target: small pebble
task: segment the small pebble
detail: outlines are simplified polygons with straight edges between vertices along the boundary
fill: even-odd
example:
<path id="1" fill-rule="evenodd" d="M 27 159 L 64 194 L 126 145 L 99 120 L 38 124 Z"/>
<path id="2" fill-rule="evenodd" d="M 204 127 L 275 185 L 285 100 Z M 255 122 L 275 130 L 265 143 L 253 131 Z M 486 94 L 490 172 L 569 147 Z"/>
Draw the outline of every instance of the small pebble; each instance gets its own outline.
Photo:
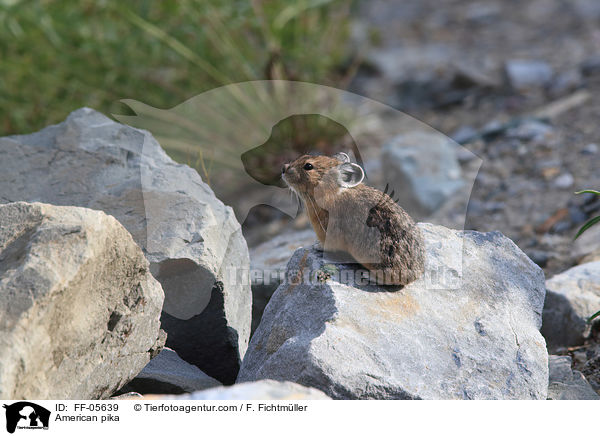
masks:
<path id="1" fill-rule="evenodd" d="M 572 223 L 568 221 L 560 221 L 553 226 L 552 231 L 555 233 L 563 233 L 567 231 L 572 227 Z"/>
<path id="2" fill-rule="evenodd" d="M 564 173 L 557 177 L 554 181 L 554 186 L 561 189 L 565 189 L 571 187 L 574 183 L 574 177 L 569 173 Z"/>
<path id="3" fill-rule="evenodd" d="M 577 225 L 583 223 L 588 220 L 586 219 L 588 218 L 587 214 L 583 212 L 580 208 L 572 206 L 570 207 L 569 208 L 569 215 L 572 222 Z"/>
<path id="4" fill-rule="evenodd" d="M 581 86 L 582 82 L 582 77 L 580 71 L 576 69 L 573 69 L 559 74 L 552 82 L 550 88 L 550 92 L 552 96 L 557 97 L 565 94 Z"/>
<path id="5" fill-rule="evenodd" d="M 482 127 L 480 131 L 480 135 L 486 140 L 490 140 L 494 137 L 499 135 L 506 130 L 506 125 L 498 120 L 492 120 Z"/>
<path id="6" fill-rule="evenodd" d="M 594 143 L 590 143 L 583 148 L 581 152 L 582 154 L 593 155 L 597 153 L 599 149 L 599 147 L 598 145 Z"/>
<path id="7" fill-rule="evenodd" d="M 505 62 L 505 75 L 509 85 L 516 89 L 521 89 L 533 87 L 542 87 L 549 84 L 553 76 L 553 71 L 550 65 L 544 61 L 520 59 L 512 59 Z"/>
<path id="8" fill-rule="evenodd" d="M 553 132 L 553 128 L 548 124 L 535 120 L 526 120 L 519 125 L 508 130 L 506 136 L 510 138 L 514 138 L 525 141 L 532 141 L 541 142 Z"/>
<path id="9" fill-rule="evenodd" d="M 573 352 L 573 358 L 574 361 L 580 364 L 584 364 L 586 363 L 588 359 L 587 360 L 586 352 L 581 350 L 577 350 Z"/>
<path id="10" fill-rule="evenodd" d="M 473 23 L 484 24 L 492 22 L 496 18 L 501 14 L 502 10 L 499 4 L 495 3 L 486 3 L 480 1 L 468 5 L 465 9 L 465 18 Z"/>
<path id="11" fill-rule="evenodd" d="M 560 173 L 560 170 L 556 167 L 548 167 L 542 169 L 541 172 L 544 179 L 549 180 L 556 176 L 556 175 Z"/>
<path id="12" fill-rule="evenodd" d="M 478 133 L 473 127 L 469 126 L 462 126 L 456 130 L 451 136 L 452 139 L 458 143 L 461 144 L 467 143 L 478 137 Z"/>
<path id="13" fill-rule="evenodd" d="M 588 76 L 596 74 L 600 71 L 600 55 L 595 55 L 582 62 L 580 69 L 583 75 Z"/>

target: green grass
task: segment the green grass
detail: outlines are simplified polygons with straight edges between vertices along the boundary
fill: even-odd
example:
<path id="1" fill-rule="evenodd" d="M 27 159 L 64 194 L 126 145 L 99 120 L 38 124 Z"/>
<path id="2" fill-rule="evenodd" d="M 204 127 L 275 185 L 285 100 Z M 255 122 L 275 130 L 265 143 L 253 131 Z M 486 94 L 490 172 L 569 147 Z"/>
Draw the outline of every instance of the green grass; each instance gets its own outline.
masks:
<path id="1" fill-rule="evenodd" d="M 204 91 L 229 83 L 259 79 L 286 79 L 307 81 L 341 87 L 348 75 L 340 66 L 348 63 L 347 37 L 350 0 L 266 0 L 258 1 L 204 0 L 162 1 L 134 0 L 129 2 L 88 0 L 38 1 L 0 0 L 0 135 L 28 133 L 64 119 L 69 112 L 81 106 L 89 106 L 107 114 L 128 112 L 119 99 L 138 100 L 155 107 L 168 108 Z"/>

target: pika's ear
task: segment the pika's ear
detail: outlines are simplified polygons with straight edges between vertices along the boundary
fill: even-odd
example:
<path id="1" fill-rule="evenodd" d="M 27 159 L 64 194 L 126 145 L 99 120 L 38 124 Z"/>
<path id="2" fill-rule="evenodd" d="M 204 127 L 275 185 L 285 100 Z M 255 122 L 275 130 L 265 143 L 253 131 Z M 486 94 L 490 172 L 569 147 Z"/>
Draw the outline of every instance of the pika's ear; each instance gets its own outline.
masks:
<path id="1" fill-rule="evenodd" d="M 345 188 L 349 188 L 354 187 L 358 185 L 363 181 L 364 177 L 364 172 L 362 168 L 358 165 L 353 163 L 344 163 L 338 166 L 340 176 L 340 185 Z"/>
<path id="2" fill-rule="evenodd" d="M 345 162 L 350 162 L 350 158 L 347 153 L 341 152 L 339 152 L 335 154 L 334 153 L 333 157 L 342 162 L 347 163 Z"/>

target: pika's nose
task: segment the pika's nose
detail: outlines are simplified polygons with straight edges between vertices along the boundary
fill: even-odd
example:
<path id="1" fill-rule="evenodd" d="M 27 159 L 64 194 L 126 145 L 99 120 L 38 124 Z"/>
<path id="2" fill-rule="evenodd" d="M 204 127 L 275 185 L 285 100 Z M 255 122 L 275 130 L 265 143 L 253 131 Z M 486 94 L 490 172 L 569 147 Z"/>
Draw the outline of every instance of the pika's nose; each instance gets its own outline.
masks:
<path id="1" fill-rule="evenodd" d="M 288 170 L 289 166 L 289 164 L 284 164 L 282 168 L 282 174 L 283 174 Z"/>

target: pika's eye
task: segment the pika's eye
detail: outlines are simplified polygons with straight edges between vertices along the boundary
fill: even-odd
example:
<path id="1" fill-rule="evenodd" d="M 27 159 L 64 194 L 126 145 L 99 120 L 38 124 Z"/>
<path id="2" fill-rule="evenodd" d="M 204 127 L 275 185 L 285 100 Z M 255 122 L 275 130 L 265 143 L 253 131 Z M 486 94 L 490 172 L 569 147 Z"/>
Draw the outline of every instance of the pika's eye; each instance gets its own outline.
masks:
<path id="1" fill-rule="evenodd" d="M 310 163 L 306 163 L 303 167 L 303 169 L 309 171 L 307 170 L 311 170 L 313 169 L 313 165 Z"/>

